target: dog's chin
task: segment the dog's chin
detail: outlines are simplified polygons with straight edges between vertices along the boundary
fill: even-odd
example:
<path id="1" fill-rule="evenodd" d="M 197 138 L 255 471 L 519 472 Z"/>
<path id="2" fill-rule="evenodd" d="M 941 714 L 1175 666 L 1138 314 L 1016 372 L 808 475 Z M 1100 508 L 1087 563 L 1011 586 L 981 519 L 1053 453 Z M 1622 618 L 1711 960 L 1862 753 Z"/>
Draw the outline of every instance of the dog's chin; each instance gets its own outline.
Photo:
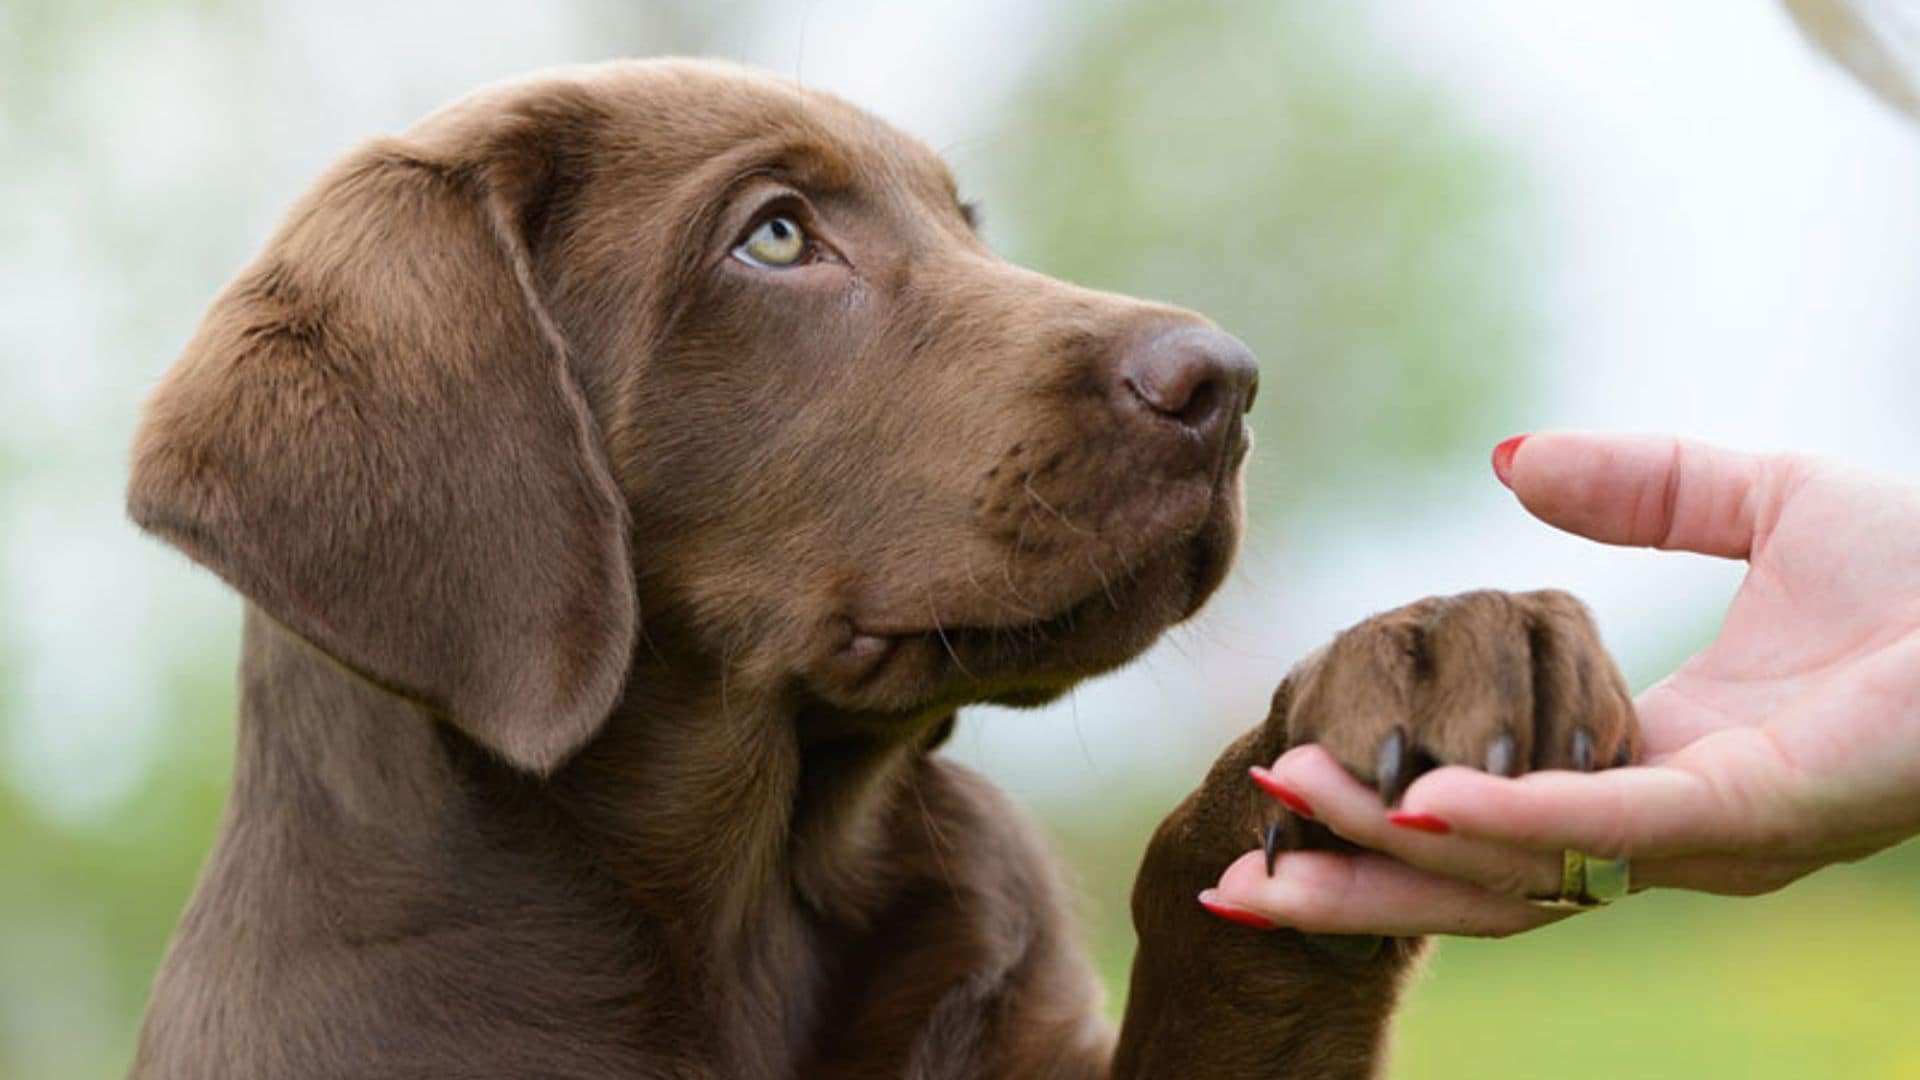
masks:
<path id="1" fill-rule="evenodd" d="M 1198 529 L 1172 539 L 1125 573 L 1090 584 L 1081 598 L 1049 616 L 982 626 L 941 626 L 874 634 L 850 619 L 840 627 L 833 650 L 810 674 L 808 687 L 820 706 L 889 726 L 909 718 L 938 716 L 965 704 L 986 703 L 1032 708 L 1056 700 L 1083 679 L 1109 671 L 1142 654 L 1167 629 L 1193 615 L 1225 580 L 1238 539 L 1238 508 L 1223 501 Z"/>

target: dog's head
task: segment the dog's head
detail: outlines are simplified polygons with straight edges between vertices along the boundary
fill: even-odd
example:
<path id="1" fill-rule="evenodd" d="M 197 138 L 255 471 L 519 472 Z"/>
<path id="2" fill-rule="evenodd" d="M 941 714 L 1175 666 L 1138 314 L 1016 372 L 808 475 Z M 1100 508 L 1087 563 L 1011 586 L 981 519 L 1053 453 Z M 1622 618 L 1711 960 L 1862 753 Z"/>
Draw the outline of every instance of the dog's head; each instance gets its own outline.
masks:
<path id="1" fill-rule="evenodd" d="M 736 69 L 681 61 L 606 65 L 485 90 L 344 160 L 296 207 L 260 259 L 227 288 L 152 401 L 136 442 L 130 504 L 135 519 L 214 569 L 270 616 L 363 676 L 429 707 L 511 762 L 547 770 L 591 737 L 622 692 L 644 611 L 648 636 L 672 653 L 705 655 L 812 705 L 885 723 L 978 700 L 1037 702 L 1137 654 L 1219 585 L 1239 532 L 1239 473 L 1255 371 L 1244 347 L 1191 313 L 1074 287 L 1000 262 L 979 242 L 944 164 L 925 147 L 836 99 Z"/>

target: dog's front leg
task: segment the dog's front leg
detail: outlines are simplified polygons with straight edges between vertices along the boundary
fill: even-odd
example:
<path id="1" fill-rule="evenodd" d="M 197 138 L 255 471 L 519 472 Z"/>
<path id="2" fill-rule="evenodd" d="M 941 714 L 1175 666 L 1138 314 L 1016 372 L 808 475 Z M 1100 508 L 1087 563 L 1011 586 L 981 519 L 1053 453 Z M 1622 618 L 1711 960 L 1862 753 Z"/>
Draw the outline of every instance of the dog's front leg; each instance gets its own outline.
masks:
<path id="1" fill-rule="evenodd" d="M 1457 763 L 1512 774 L 1537 768 L 1587 769 L 1632 761 L 1637 740 L 1631 697 L 1583 606 L 1562 592 L 1479 592 L 1422 601 L 1372 618 L 1346 631 L 1288 675 L 1265 722 L 1227 749 L 1204 782 L 1160 827 L 1150 844 L 1132 899 L 1140 945 L 1113 1074 L 1114 1078 L 1352 1078 L 1376 1075 L 1398 989 L 1421 946 L 1420 940 L 1309 936 L 1284 928 L 1264 930 L 1235 925 L 1204 912 L 1195 897 L 1250 847 L 1348 847 L 1320 826 L 1289 814 L 1248 780 L 1249 766 L 1271 764 L 1288 746 L 1317 741 L 1392 804 L 1421 768 Z"/>
<path id="2" fill-rule="evenodd" d="M 1286 746 L 1281 723 L 1271 721 L 1229 746 L 1201 786 L 1156 830 L 1136 881 L 1132 904 L 1139 945 L 1112 1074 L 1114 1080 L 1204 1077 L 1220 1080 L 1275 1077 L 1304 1080 L 1374 1076 L 1400 983 L 1422 944 L 1419 940 L 1361 938 L 1315 939 L 1286 928 L 1263 931 L 1226 922 L 1204 911 L 1195 899 L 1235 859 L 1260 842 L 1278 810 L 1248 779 L 1249 766 L 1270 764 Z M 1291 682 L 1278 694 L 1277 705 L 1290 696 Z"/>

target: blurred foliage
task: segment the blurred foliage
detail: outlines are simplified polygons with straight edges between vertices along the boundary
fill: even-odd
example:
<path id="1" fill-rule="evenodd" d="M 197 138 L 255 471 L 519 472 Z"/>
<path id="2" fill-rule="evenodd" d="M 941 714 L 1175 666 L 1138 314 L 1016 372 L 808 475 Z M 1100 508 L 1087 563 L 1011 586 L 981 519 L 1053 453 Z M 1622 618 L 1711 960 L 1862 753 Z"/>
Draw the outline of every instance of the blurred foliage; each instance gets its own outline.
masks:
<path id="1" fill-rule="evenodd" d="M 1264 369 L 1253 421 L 1259 440 L 1256 507 L 1274 507 L 1329 491 L 1367 465 L 1401 466 L 1447 453 L 1481 453 L 1502 404 L 1520 400 L 1529 370 L 1521 357 L 1532 328 L 1515 283 L 1526 280 L 1518 231 L 1527 220 L 1519 176 L 1427 87 L 1409 81 L 1399 64 L 1371 41 L 1359 6 L 1234 0 L 1132 0 L 1089 7 L 1065 53 L 1048 56 L 1025 99 L 1010 111 L 1018 133 L 1010 161 L 997 168 L 989 224 L 1003 213 L 1011 222 L 1009 252 L 1017 261 L 1089 286 L 1161 299 L 1203 312 L 1251 345 Z"/>
<path id="2" fill-rule="evenodd" d="M 6 837 L 0 888 L 0 980 L 0 1077 L 109 1077 L 125 1070 L 146 992 L 214 834 L 230 774 L 234 697 L 231 667 L 237 638 L 210 643 L 204 662 L 177 670 L 165 696 L 154 704 L 174 726 L 141 787 L 126 800 L 123 811 L 84 825 L 53 819 L 6 787 L 0 787 L 0 836 Z"/>
<path id="3" fill-rule="evenodd" d="M 1920 1075 L 1920 1034 L 1911 1023 L 1920 959 L 1920 925 L 1912 899 L 1920 877 L 1920 846 L 1910 844 L 1869 864 L 1828 870 L 1771 897 L 1738 900 L 1683 893 L 1644 893 L 1608 910 L 1506 942 L 1443 940 L 1399 1023 L 1393 1075 L 1411 1080 L 1552 1075 L 1567 1080 L 1765 1077 L 1911 1078 Z"/>

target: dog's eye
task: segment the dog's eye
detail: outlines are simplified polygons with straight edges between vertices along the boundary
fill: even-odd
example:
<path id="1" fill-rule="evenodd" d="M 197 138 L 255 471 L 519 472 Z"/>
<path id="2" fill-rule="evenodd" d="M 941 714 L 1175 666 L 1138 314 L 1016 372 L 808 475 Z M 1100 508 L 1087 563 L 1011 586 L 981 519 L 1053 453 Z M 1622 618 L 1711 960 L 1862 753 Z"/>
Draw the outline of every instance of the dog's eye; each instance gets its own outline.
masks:
<path id="1" fill-rule="evenodd" d="M 733 251 L 736 256 L 752 264 L 773 268 L 789 267 L 798 264 L 807 253 L 809 245 L 805 232 L 793 218 L 784 215 L 771 218 L 756 227 Z"/>

